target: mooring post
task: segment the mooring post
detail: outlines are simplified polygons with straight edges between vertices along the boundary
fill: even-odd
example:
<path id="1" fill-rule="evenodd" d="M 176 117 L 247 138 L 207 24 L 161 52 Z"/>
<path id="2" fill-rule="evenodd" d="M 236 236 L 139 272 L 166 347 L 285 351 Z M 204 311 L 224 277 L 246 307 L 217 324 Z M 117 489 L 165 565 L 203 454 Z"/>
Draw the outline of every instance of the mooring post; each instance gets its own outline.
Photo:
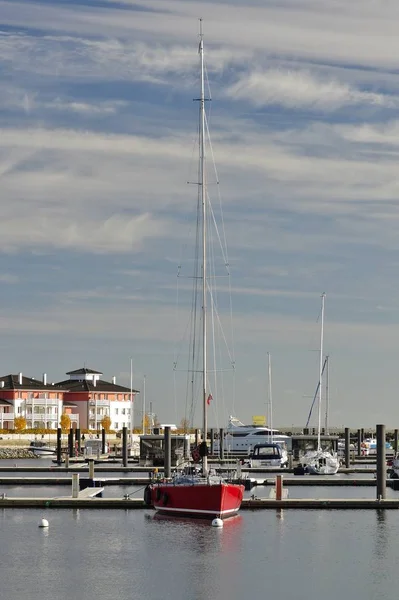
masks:
<path id="1" fill-rule="evenodd" d="M 102 428 L 102 433 L 101 431 L 102 439 L 102 443 L 101 450 L 102 454 L 105 454 L 106 452 L 106 432 L 104 428 Z"/>
<path id="2" fill-rule="evenodd" d="M 127 467 L 128 463 L 128 458 L 127 437 L 127 428 L 126 426 L 122 428 L 122 457 L 123 467 Z"/>
<path id="3" fill-rule="evenodd" d="M 74 457 L 75 454 L 74 449 L 74 433 L 72 428 L 71 427 L 68 436 L 68 451 L 69 457 Z"/>
<path id="4" fill-rule="evenodd" d="M 357 455 L 358 457 L 361 456 L 361 448 L 362 440 L 361 429 L 358 429 L 357 432 Z"/>
<path id="5" fill-rule="evenodd" d="M 364 428 L 361 428 L 361 442 L 364 442 Z"/>
<path id="6" fill-rule="evenodd" d="M 376 463 L 377 471 L 376 475 L 377 479 L 377 500 L 382 500 L 386 498 L 386 445 L 385 425 L 379 423 L 376 427 L 377 451 L 377 465 Z"/>
<path id="7" fill-rule="evenodd" d="M 345 428 L 344 439 L 345 437 L 345 464 L 346 468 L 350 468 L 350 430 L 349 428 Z"/>
<path id="8" fill-rule="evenodd" d="M 68 469 L 69 467 L 69 457 L 70 459 L 68 452 L 65 455 L 65 468 Z"/>
<path id="9" fill-rule="evenodd" d="M 94 459 L 89 459 L 89 479 L 92 485 L 93 485 L 94 477 Z"/>
<path id="10" fill-rule="evenodd" d="M 195 446 L 197 447 L 199 444 L 199 429 L 195 429 Z"/>
<path id="11" fill-rule="evenodd" d="M 220 428 L 219 433 L 219 441 L 220 439 L 219 448 L 219 457 L 222 462 L 224 459 L 224 429 L 222 428 Z"/>
<path id="12" fill-rule="evenodd" d="M 276 486 L 275 493 L 275 499 L 278 500 L 282 500 L 283 494 L 283 476 L 279 474 L 279 475 L 276 476 L 275 488 Z"/>
<path id="13" fill-rule="evenodd" d="M 210 433 L 210 455 L 214 456 L 214 444 L 215 432 L 214 428 L 211 428 Z"/>
<path id="14" fill-rule="evenodd" d="M 75 436 L 77 448 L 77 451 L 80 455 L 81 451 L 81 432 L 80 428 L 77 428 L 75 431 Z"/>
<path id="15" fill-rule="evenodd" d="M 393 443 L 394 454 L 396 457 L 396 455 L 398 451 L 398 434 L 399 430 L 397 429 L 395 429 L 394 432 L 394 445 Z"/>
<path id="16" fill-rule="evenodd" d="M 164 477 L 167 479 L 171 478 L 171 429 L 168 425 L 164 429 Z"/>
<path id="17" fill-rule="evenodd" d="M 72 476 L 72 498 L 78 498 L 79 492 L 79 473 L 73 473 Z"/>
<path id="18" fill-rule="evenodd" d="M 288 454 L 288 469 L 292 470 L 293 468 L 293 453 L 291 450 Z"/>
<path id="19" fill-rule="evenodd" d="M 57 428 L 57 464 L 60 465 L 61 465 L 62 461 L 61 454 L 62 432 L 61 428 Z"/>

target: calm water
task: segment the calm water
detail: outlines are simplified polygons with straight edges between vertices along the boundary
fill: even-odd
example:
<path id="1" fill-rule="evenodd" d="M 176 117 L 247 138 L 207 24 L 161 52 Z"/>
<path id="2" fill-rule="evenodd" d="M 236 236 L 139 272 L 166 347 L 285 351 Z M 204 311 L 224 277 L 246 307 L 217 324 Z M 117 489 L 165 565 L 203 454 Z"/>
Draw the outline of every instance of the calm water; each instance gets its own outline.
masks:
<path id="1" fill-rule="evenodd" d="M 51 524 L 48 530 L 38 529 L 38 521 L 43 515 L 43 511 L 4 509 L 0 514 L 0 532 L 1 598 L 9 600 L 67 600 L 81 598 L 85 600 L 132 599 L 216 600 L 273 597 L 279 599 L 334 600 L 338 597 L 357 599 L 395 598 L 397 589 L 397 542 L 399 533 L 397 512 L 351 511 L 286 511 L 279 514 L 273 511 L 245 512 L 219 530 L 198 522 L 154 519 L 152 511 L 49 510 L 45 515 Z"/>
<path id="2" fill-rule="evenodd" d="M 152 600 L 236 600 L 273 597 L 278 600 L 335 600 L 340 597 L 354 599 L 395 598 L 397 589 L 397 541 L 399 537 L 399 511 L 271 511 L 242 512 L 239 517 L 226 523 L 221 531 L 203 523 L 155 518 L 152 510 L 33 510 L 3 509 L 0 513 L 0 598 L 6 600 L 115 600 L 145 599 Z M 375 497 L 375 488 L 308 488 L 300 486 L 290 488 L 290 497 Z M 48 496 L 70 495 L 69 486 L 42 486 L 0 487 L 10 496 Z M 110 486 L 105 489 L 105 496 L 119 497 L 135 489 L 131 486 Z M 45 516 L 51 525 L 48 530 L 38 529 L 38 521 Z M 252 491 L 259 496 L 268 495 L 269 488 L 259 487 Z M 398 497 L 399 492 L 386 491 L 388 496 Z M 142 493 L 141 488 L 136 488 L 138 498 Z"/>

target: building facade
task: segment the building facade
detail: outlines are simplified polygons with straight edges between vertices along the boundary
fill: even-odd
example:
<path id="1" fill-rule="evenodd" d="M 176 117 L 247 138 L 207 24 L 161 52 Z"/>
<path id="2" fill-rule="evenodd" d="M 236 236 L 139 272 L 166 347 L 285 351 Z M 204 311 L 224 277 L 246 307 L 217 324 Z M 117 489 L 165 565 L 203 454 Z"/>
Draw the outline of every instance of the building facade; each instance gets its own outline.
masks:
<path id="1" fill-rule="evenodd" d="M 14 419 L 21 416 L 26 419 L 27 428 L 49 428 L 54 429 L 58 428 L 63 409 L 63 401 L 64 389 L 52 383 L 47 383 L 47 375 L 43 374 L 43 380 L 25 377 L 21 372 L 0 377 L 0 428 L 5 429 L 14 429 Z M 79 422 L 78 414 L 71 415 L 71 422 L 74 426 L 78 426 Z"/>
<path id="2" fill-rule="evenodd" d="M 78 427 L 95 431 L 101 429 L 101 422 L 104 416 L 108 416 L 111 421 L 111 429 L 119 431 L 123 427 L 132 428 L 132 423 L 134 400 L 138 391 L 116 384 L 116 378 L 112 377 L 112 383 L 101 379 L 102 372 L 90 369 L 83 368 L 66 373 L 70 379 L 55 383 L 48 383 L 46 374 L 40 379 L 25 377 L 22 373 L 6 375 L 0 378 L 0 429 L 14 429 L 14 419 L 20 416 L 25 417 L 27 424 L 27 428 L 38 428 L 55 429 L 60 426 L 61 414 L 66 413 L 70 418 L 72 427 Z"/>
<path id="3" fill-rule="evenodd" d="M 124 427 L 131 428 L 135 395 L 139 392 L 117 384 L 114 376 L 111 383 L 102 379 L 103 372 L 84 367 L 67 373 L 70 379 L 54 384 L 64 390 L 64 400 L 74 405 L 73 411 L 79 415 L 80 428 L 96 431 L 101 428 L 101 421 L 107 415 L 111 420 L 111 429 L 118 431 Z"/>

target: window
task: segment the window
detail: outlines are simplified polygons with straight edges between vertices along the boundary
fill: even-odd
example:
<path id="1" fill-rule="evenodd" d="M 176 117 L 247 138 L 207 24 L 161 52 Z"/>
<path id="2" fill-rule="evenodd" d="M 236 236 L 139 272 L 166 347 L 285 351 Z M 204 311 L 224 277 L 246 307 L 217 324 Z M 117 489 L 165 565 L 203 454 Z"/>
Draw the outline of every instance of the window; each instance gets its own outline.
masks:
<path id="1" fill-rule="evenodd" d="M 115 429 L 117 429 L 119 428 L 119 426 L 118 422 L 115 422 L 115 427 L 114 425 Z"/>
<path id="2" fill-rule="evenodd" d="M 125 415 L 125 408 L 122 408 L 121 413 L 123 415 Z"/>

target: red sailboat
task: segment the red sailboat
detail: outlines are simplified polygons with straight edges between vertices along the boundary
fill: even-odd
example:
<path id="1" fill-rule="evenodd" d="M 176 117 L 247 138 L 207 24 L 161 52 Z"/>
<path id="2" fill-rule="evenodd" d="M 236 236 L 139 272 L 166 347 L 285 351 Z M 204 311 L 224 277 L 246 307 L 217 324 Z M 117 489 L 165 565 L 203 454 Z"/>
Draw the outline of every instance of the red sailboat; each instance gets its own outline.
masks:
<path id="1" fill-rule="evenodd" d="M 199 447 L 200 460 L 202 458 L 202 468 L 200 473 L 196 472 L 195 468 L 191 467 L 176 475 L 172 480 L 153 483 L 146 488 L 145 499 L 148 504 L 152 504 L 159 513 L 177 516 L 204 518 L 212 519 L 217 518 L 224 519 L 234 516 L 239 510 L 243 498 L 244 486 L 227 482 L 217 475 L 212 475 L 208 470 L 206 437 Z M 203 413 L 203 432 L 207 432 L 207 411 L 212 399 L 207 378 L 207 296 L 210 285 L 208 280 L 207 267 L 207 242 L 206 237 L 208 212 L 207 207 L 208 199 L 205 169 L 205 135 L 206 125 L 205 102 L 205 87 L 204 50 L 201 19 L 200 21 L 200 41 L 199 48 L 201 75 L 201 86 L 199 102 L 200 109 L 199 148 L 199 168 L 198 203 L 199 217 L 197 221 L 202 233 L 202 243 L 198 253 L 201 263 L 195 278 L 196 282 L 201 281 L 201 330 L 202 345 L 201 394 Z"/>

